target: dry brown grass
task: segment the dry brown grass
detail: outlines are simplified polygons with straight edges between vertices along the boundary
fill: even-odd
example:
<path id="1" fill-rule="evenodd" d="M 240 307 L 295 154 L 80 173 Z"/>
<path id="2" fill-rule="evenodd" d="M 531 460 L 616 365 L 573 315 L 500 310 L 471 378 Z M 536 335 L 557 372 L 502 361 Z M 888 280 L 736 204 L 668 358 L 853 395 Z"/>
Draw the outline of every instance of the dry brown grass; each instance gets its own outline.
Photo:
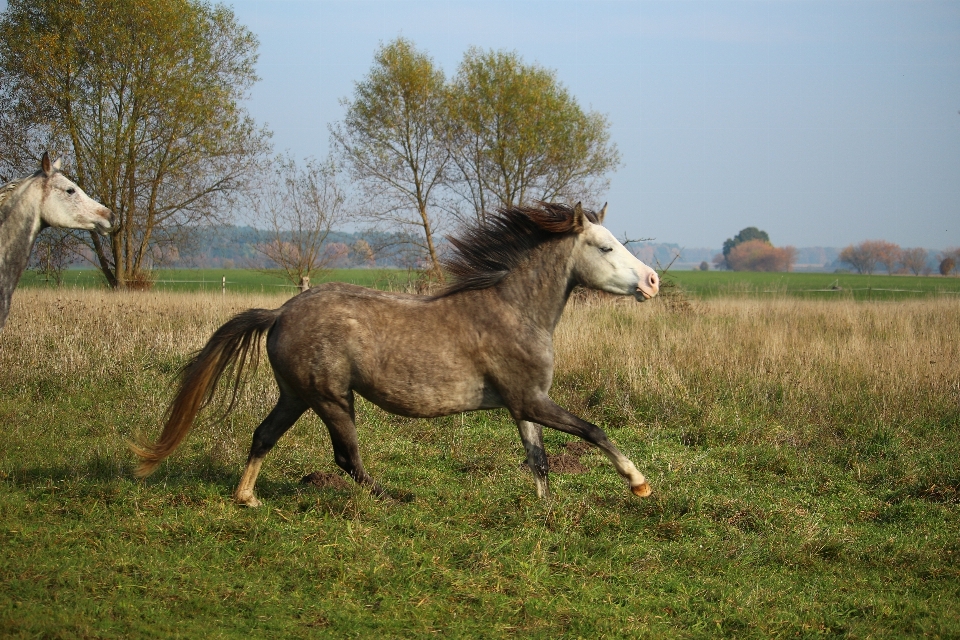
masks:
<path id="1" fill-rule="evenodd" d="M 233 295 L 130 291 L 22 289 L 16 292 L 8 325 L 0 335 L 0 367 L 36 367 L 61 371 L 65 374 L 103 375 L 122 363 L 135 362 L 146 357 L 154 359 L 179 358 L 200 347 L 223 322 L 236 312 L 253 307 L 276 308 L 290 296 L 245 294 Z"/>
<path id="2" fill-rule="evenodd" d="M 784 298 L 772 300 L 718 299 L 697 302 L 692 311 L 677 313 L 671 305 L 653 303 L 640 305 L 624 300 L 585 300 L 568 308 L 556 334 L 557 388 L 572 387 L 566 399 L 575 404 L 583 396 L 593 418 L 611 423 L 630 419 L 639 408 L 647 425 L 654 427 L 680 410 L 689 414 L 692 441 L 707 440 L 706 430 L 715 433 L 750 414 L 762 414 L 768 419 L 757 436 L 764 439 L 782 430 L 781 437 L 794 444 L 832 432 L 837 424 L 857 420 L 866 424 L 909 424 L 960 403 L 960 301 L 949 299 L 894 302 L 808 301 Z"/>
<path id="3" fill-rule="evenodd" d="M 770 384 L 782 384 L 783 404 L 792 399 L 821 407 L 861 391 L 886 399 L 886 412 L 909 412 L 919 400 L 933 398 L 960 399 L 960 300 L 930 299 L 912 302 L 878 302 L 724 299 L 697 302 L 693 312 L 675 313 L 670 305 L 583 297 L 568 307 L 556 335 L 557 379 L 589 386 L 590 380 L 638 399 L 654 397 L 682 400 L 694 398 L 713 388 L 754 390 Z M 158 361 L 183 361 L 187 354 L 201 347 L 216 328 L 237 311 L 253 307 L 276 308 L 287 296 L 23 289 L 16 294 L 10 320 L 0 336 L 0 369 L 58 371 L 64 375 L 103 376 L 123 367 L 152 366 Z"/>

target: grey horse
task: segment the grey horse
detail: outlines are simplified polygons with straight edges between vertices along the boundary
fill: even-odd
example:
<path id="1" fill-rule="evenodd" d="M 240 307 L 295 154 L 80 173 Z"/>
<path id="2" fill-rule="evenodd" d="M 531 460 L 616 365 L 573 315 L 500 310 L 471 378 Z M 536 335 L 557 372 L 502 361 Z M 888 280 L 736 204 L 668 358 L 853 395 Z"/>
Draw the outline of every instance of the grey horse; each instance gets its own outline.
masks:
<path id="1" fill-rule="evenodd" d="M 554 372 L 553 332 L 575 285 L 646 300 L 659 293 L 658 273 L 638 260 L 601 224 L 606 207 L 597 215 L 583 207 L 541 203 L 537 206 L 502 209 L 485 224 L 451 240 L 455 251 L 445 265 L 454 282 L 439 295 L 423 296 L 378 291 L 340 283 L 325 284 L 298 295 L 276 310 L 253 309 L 240 313 L 219 328 L 182 371 L 180 387 L 167 412 L 166 422 L 157 443 L 132 446 L 141 461 L 136 474 L 146 476 L 179 445 L 191 428 L 200 409 L 211 401 L 219 380 L 232 368 L 233 392 L 228 412 L 235 401 L 248 361 L 256 367 L 261 336 L 266 333 L 267 352 L 279 390 L 278 402 L 254 433 L 248 460 L 234 497 L 241 505 L 260 506 L 253 489 L 265 455 L 307 409 L 317 412 L 330 432 L 336 465 L 378 496 L 386 492 L 366 472 L 359 454 L 354 405 L 355 392 L 389 412 L 409 417 L 437 417 L 468 411 L 505 407 L 516 422 L 539 497 L 548 495 L 548 464 L 542 441 L 542 426 L 573 434 L 602 449 L 636 496 L 648 496 L 652 490 L 644 477 L 600 429 L 556 405 L 548 396 Z"/>

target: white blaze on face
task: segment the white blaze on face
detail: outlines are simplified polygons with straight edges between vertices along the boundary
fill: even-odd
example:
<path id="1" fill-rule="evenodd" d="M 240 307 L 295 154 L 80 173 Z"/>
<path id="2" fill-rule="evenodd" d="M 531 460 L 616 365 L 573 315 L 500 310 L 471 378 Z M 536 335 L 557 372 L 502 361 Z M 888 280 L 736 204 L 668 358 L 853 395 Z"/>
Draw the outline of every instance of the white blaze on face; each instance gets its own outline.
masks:
<path id="1" fill-rule="evenodd" d="M 47 181 L 41 205 L 41 215 L 43 222 L 52 227 L 91 230 L 105 233 L 113 227 L 112 213 L 104 206 L 91 198 L 79 187 L 62 174 L 57 172 L 50 176 Z"/>
<path id="2" fill-rule="evenodd" d="M 654 297 L 659 292 L 659 278 L 655 271 L 643 263 L 632 254 L 604 227 L 584 219 L 584 229 L 575 250 L 575 274 L 581 284 L 587 287 L 622 295 L 633 295 L 641 301 Z"/>

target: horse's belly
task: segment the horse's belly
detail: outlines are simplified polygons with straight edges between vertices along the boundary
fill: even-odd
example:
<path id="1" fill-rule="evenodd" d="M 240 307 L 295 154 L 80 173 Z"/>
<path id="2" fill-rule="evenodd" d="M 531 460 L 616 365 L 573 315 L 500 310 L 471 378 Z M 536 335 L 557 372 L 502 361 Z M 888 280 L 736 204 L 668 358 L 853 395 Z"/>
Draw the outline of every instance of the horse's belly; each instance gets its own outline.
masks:
<path id="1" fill-rule="evenodd" d="M 418 378 L 417 376 L 407 375 L 379 381 L 381 384 L 360 384 L 354 388 L 362 396 L 385 410 L 403 416 L 424 418 L 444 416 L 472 410 L 502 406 L 499 395 L 486 387 L 481 380 L 460 380 L 456 381 Z"/>

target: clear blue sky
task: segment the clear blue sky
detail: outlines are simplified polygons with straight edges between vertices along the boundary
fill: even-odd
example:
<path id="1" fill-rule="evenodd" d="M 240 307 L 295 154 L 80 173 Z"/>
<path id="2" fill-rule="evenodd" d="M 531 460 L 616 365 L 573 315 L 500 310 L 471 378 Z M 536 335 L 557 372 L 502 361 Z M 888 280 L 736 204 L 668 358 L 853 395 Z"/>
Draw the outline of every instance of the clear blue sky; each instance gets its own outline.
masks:
<path id="1" fill-rule="evenodd" d="M 327 155 L 328 124 L 343 117 L 339 99 L 352 96 L 354 84 L 370 70 L 377 45 L 403 35 L 452 76 L 468 46 L 517 51 L 525 61 L 551 68 L 584 107 L 607 114 L 625 165 L 612 177 L 608 225 L 618 236 L 649 237 L 687 247 L 716 247 L 747 225 L 765 229 L 775 245 L 840 247 L 868 239 L 887 239 L 903 246 L 941 249 L 960 245 L 960 2 L 859 0 L 799 1 L 494 0 L 227 0 L 240 21 L 260 37 L 259 82 L 248 106 L 254 117 L 273 131 L 276 149 L 302 157 Z"/>
<path id="2" fill-rule="evenodd" d="M 960 2 L 852 1 L 651 2 L 636 0 L 518 0 L 477 2 L 412 0 L 238 0 L 231 3 L 239 20 L 257 34 L 261 42 L 260 77 L 249 106 L 254 116 L 273 130 L 275 145 L 300 157 L 327 154 L 328 124 L 343 117 L 339 99 L 352 96 L 354 84 L 370 70 L 377 45 L 403 35 L 452 76 L 467 47 L 515 50 L 523 59 L 553 69 L 584 107 L 607 114 L 625 165 L 612 177 L 608 226 L 618 235 L 650 237 L 688 247 L 717 247 L 746 225 L 766 229 L 775 245 L 838 247 L 868 239 L 885 239 L 904 245 L 940 249 L 960 245 Z"/>

